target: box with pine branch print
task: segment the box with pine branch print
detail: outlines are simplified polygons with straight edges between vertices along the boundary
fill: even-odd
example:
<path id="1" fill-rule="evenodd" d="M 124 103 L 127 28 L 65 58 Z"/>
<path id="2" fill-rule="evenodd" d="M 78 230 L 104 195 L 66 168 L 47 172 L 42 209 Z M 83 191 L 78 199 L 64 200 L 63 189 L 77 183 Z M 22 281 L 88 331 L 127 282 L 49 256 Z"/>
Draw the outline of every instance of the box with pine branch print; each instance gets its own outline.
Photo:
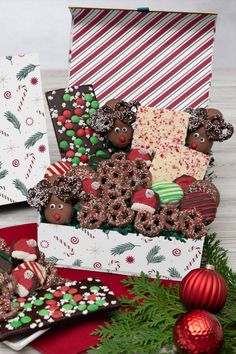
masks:
<path id="1" fill-rule="evenodd" d="M 0 133 L 1 144 L 0 157 L 0 206 L 25 201 L 28 189 L 34 186 L 37 182 L 43 178 L 46 169 L 49 163 L 49 154 L 46 125 L 46 119 L 44 111 L 44 104 L 40 73 L 39 60 L 36 54 L 9 56 L 0 58 L 0 84 L 1 90 L 0 103 L 1 109 L 0 120 L 1 124 Z"/>

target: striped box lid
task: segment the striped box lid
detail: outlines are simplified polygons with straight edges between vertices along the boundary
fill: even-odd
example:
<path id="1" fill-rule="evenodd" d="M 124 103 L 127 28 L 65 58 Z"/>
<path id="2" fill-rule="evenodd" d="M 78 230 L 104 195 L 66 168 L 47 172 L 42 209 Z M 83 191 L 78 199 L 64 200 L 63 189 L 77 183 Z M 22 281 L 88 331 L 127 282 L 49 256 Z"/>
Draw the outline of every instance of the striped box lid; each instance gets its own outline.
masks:
<path id="1" fill-rule="evenodd" d="M 98 98 L 102 104 L 112 98 L 128 100 L 137 99 L 145 106 L 182 110 L 188 107 L 207 106 L 212 72 L 212 60 L 215 30 L 216 14 L 200 13 L 172 12 L 148 11 L 144 12 L 136 10 L 77 8 L 71 8 L 72 18 L 71 47 L 70 56 L 69 85 L 93 84 Z"/>

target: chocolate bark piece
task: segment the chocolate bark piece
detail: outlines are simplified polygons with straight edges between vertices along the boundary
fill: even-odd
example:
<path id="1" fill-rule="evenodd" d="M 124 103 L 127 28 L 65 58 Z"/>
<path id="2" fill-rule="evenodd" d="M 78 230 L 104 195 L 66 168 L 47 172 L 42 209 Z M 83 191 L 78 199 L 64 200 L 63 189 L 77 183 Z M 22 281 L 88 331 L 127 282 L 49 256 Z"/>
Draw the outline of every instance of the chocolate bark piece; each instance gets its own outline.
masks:
<path id="1" fill-rule="evenodd" d="M 106 147 L 104 137 L 92 129 L 90 125 L 90 117 L 95 113 L 99 106 L 92 85 L 84 85 L 82 86 L 76 86 L 50 91 L 46 93 L 46 96 L 53 125 L 55 132 L 60 153 L 63 162 L 68 162 L 75 166 L 88 164 L 89 160 L 98 161 L 102 157 L 107 158 L 111 155 Z"/>
<path id="2" fill-rule="evenodd" d="M 104 312 L 110 310 L 117 309 L 119 304 L 112 291 L 98 279 L 88 278 L 86 280 L 80 281 L 69 281 L 62 285 L 52 288 L 44 289 L 40 290 L 35 294 L 25 297 L 16 298 L 12 301 L 12 305 L 20 309 L 14 318 L 0 322 L 0 341 L 4 340 L 9 337 L 25 333 L 31 333 L 43 328 L 47 328 L 73 319 L 80 319 L 95 312 Z"/>

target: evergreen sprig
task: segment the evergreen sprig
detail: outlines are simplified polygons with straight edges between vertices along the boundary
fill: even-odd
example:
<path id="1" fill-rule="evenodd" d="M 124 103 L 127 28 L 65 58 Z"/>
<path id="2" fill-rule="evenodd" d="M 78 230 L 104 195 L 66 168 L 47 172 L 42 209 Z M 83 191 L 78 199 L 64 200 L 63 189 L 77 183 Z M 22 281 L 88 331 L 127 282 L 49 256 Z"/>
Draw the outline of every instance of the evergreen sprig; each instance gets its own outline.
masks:
<path id="1" fill-rule="evenodd" d="M 131 250 L 137 246 L 138 246 L 140 245 L 135 245 L 129 242 L 130 243 L 127 243 L 121 244 L 111 249 L 111 255 L 116 256 L 116 255 L 120 255 L 127 251 Z"/>
<path id="2" fill-rule="evenodd" d="M 4 170 L 0 171 L 0 179 L 3 179 L 5 177 L 7 177 L 5 176 L 9 173 L 8 172 L 7 170 Z"/>
<path id="3" fill-rule="evenodd" d="M 23 196 L 27 197 L 28 191 L 27 192 L 27 187 L 25 186 L 23 182 L 18 179 L 14 179 L 16 180 L 12 180 L 14 181 L 12 182 L 16 189 L 17 189 L 21 192 Z"/>
<path id="4" fill-rule="evenodd" d="M 8 111 L 4 113 L 4 115 L 7 119 L 14 127 L 14 128 L 18 129 L 20 133 L 21 133 L 20 129 L 21 125 L 20 121 L 17 118 L 12 112 Z"/>
<path id="5" fill-rule="evenodd" d="M 28 76 L 31 72 L 35 70 L 35 68 L 39 65 L 30 64 L 26 66 L 19 71 L 16 75 L 17 80 L 20 81 Z"/>
<path id="6" fill-rule="evenodd" d="M 12 60 L 12 56 L 6 56 L 6 59 L 10 61 L 11 63 L 11 65 L 13 65 Z"/>
<path id="7" fill-rule="evenodd" d="M 77 267 L 81 267 L 82 263 L 82 260 L 78 259 L 76 259 L 73 263 L 72 265 Z"/>
<path id="8" fill-rule="evenodd" d="M 168 269 L 168 272 L 171 278 L 181 279 L 181 275 L 175 267 L 172 267 Z"/>
<path id="9" fill-rule="evenodd" d="M 36 144 L 38 140 L 42 139 L 43 135 L 47 133 L 38 132 L 36 133 L 31 136 L 26 140 L 24 145 L 26 146 L 24 147 L 28 149 Z"/>
<path id="10" fill-rule="evenodd" d="M 44 260 L 47 260 L 45 261 L 52 264 L 56 264 L 57 263 L 59 259 L 57 257 L 53 256 L 49 257 L 48 257 Z"/>
<path id="11" fill-rule="evenodd" d="M 159 246 L 156 246 L 152 247 L 150 251 L 148 253 L 146 257 L 148 264 L 153 263 L 159 263 L 165 260 L 165 257 L 162 255 L 158 255 L 159 251 L 160 251 L 160 247 Z"/>

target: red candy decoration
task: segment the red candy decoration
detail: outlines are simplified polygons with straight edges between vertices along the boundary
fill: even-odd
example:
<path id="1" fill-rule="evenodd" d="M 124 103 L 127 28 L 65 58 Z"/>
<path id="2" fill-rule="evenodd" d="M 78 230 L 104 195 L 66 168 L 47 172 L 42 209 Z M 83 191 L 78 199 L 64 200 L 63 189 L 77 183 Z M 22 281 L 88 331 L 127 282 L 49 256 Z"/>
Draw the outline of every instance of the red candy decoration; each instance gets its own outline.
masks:
<path id="1" fill-rule="evenodd" d="M 83 298 L 83 296 L 79 294 L 77 294 L 73 296 L 74 301 L 78 302 L 82 300 Z"/>
<path id="2" fill-rule="evenodd" d="M 69 110 L 64 110 L 63 112 L 63 116 L 66 118 L 70 118 L 71 116 L 71 111 Z"/>
<path id="3" fill-rule="evenodd" d="M 80 116 L 85 112 L 80 108 L 76 108 L 74 111 L 75 115 Z"/>
<path id="4" fill-rule="evenodd" d="M 88 127 L 86 127 L 85 130 L 86 135 L 92 135 L 94 131 L 93 130 L 92 128 Z"/>
<path id="5" fill-rule="evenodd" d="M 65 124 L 65 128 L 69 130 L 73 129 L 74 125 L 74 124 L 70 122 L 66 122 Z"/>
<path id="6" fill-rule="evenodd" d="M 88 296 L 88 300 L 91 301 L 95 301 L 97 297 L 95 294 L 92 294 Z"/>
<path id="7" fill-rule="evenodd" d="M 71 294 L 75 294 L 79 291 L 75 288 L 72 288 L 68 290 L 68 293 Z"/>
<path id="8" fill-rule="evenodd" d="M 88 155 L 83 155 L 81 156 L 80 157 L 80 161 L 83 163 L 87 163 L 88 161 Z"/>
<path id="9" fill-rule="evenodd" d="M 76 136 L 81 137 L 85 135 L 85 130 L 82 128 L 78 129 L 76 132 Z"/>
<path id="10" fill-rule="evenodd" d="M 85 101 L 81 98 L 77 98 L 76 101 L 77 104 L 80 105 L 84 105 L 85 103 Z"/>
<path id="11" fill-rule="evenodd" d="M 212 312 L 216 312 L 222 309 L 226 301 L 228 292 L 225 280 L 220 274 L 215 271 L 213 266 L 207 264 L 206 268 L 201 268 L 193 270 L 186 275 L 183 279 L 180 286 L 180 299 L 184 306 L 188 309 L 203 309 Z"/>
<path id="12" fill-rule="evenodd" d="M 75 152 L 71 150 L 69 150 L 66 152 L 66 156 L 69 158 L 73 158 L 75 156 Z"/>
<path id="13" fill-rule="evenodd" d="M 61 115 L 57 117 L 57 121 L 60 122 L 64 124 L 66 120 L 66 117 L 62 115 Z"/>
<path id="14" fill-rule="evenodd" d="M 216 317 L 212 314 L 206 311 L 202 310 L 193 310 L 189 312 L 182 315 L 178 320 L 175 325 L 173 335 L 174 333 L 174 340 L 179 353 L 186 354 L 219 354 L 223 343 L 224 338 L 222 326 Z"/>
<path id="15" fill-rule="evenodd" d="M 55 296 L 53 297 L 62 297 L 63 295 L 61 291 L 54 291 L 53 295 Z"/>
<path id="16" fill-rule="evenodd" d="M 51 316 L 53 317 L 51 318 L 55 318 L 55 319 L 63 317 L 63 313 L 60 311 L 57 311 L 53 312 Z"/>
<path id="17" fill-rule="evenodd" d="M 50 299 L 46 301 L 46 304 L 51 306 L 57 304 L 57 301 L 52 299 L 53 300 Z"/>
<path id="18" fill-rule="evenodd" d="M 61 286 L 59 290 L 61 291 L 65 291 L 65 292 L 69 290 L 70 288 L 68 286 L 64 285 L 65 286 Z"/>

